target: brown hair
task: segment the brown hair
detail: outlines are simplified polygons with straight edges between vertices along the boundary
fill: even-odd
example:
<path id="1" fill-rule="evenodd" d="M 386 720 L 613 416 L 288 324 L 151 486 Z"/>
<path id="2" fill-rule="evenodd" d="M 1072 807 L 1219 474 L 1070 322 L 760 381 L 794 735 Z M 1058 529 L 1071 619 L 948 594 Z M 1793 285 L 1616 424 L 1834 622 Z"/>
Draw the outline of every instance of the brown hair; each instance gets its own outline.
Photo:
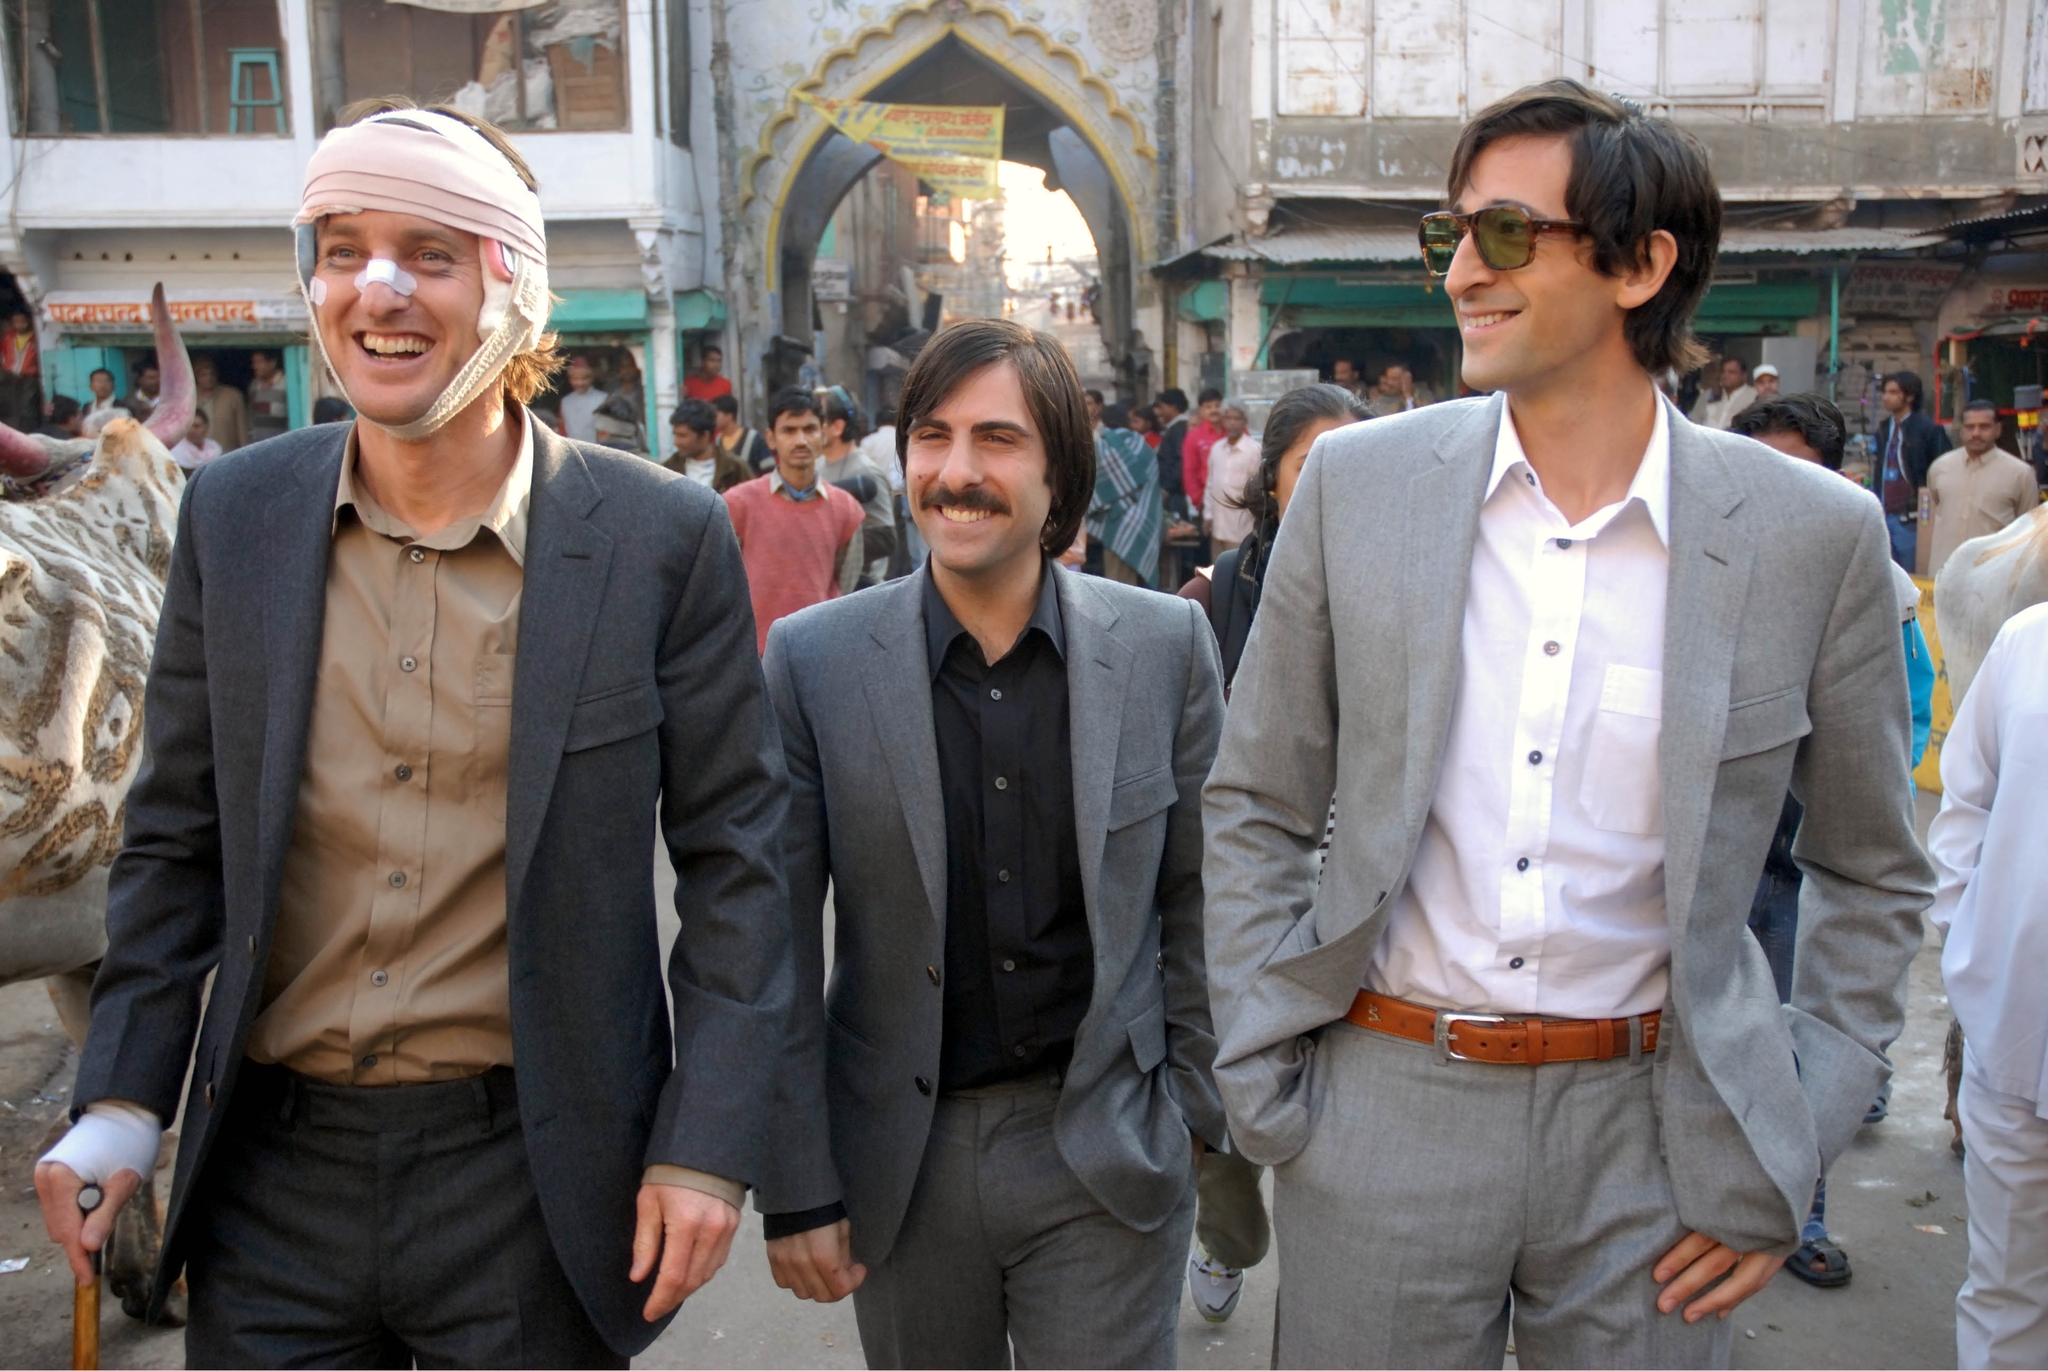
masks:
<path id="1" fill-rule="evenodd" d="M 968 319 L 943 328 L 920 351 L 905 379 L 898 407 L 900 420 L 896 435 L 899 461 L 907 455 L 909 434 L 968 378 L 997 363 L 1009 362 L 1017 372 L 1028 409 L 1044 447 L 1052 502 L 1039 542 L 1045 555 L 1056 558 L 1073 544 L 1092 498 L 1095 484 L 1095 448 L 1080 382 L 1069 353 L 1054 336 L 1001 319 Z"/>
<path id="2" fill-rule="evenodd" d="M 1705 150 L 1695 138 L 1668 120 L 1649 117 L 1639 106 L 1568 79 L 1556 79 L 1525 88 L 1487 107 L 1463 128 L 1452 159 L 1447 194 L 1452 202 L 1468 187 L 1476 158 L 1490 145 L 1512 137 L 1560 137 L 1567 141 L 1573 158 L 1565 196 L 1567 211 L 1593 243 L 1596 269 L 1609 275 L 1647 260 L 1649 240 L 1655 231 L 1668 231 L 1677 242 L 1677 261 L 1656 297 L 1628 312 L 1624 330 L 1638 364 L 1652 374 L 1671 367 L 1684 374 L 1704 364 L 1707 354 L 1692 336 L 1691 321 L 1712 276 L 1721 234 L 1723 205 Z"/>
<path id="3" fill-rule="evenodd" d="M 381 96 L 354 101 L 338 112 L 336 127 L 352 125 L 375 115 L 419 109 L 459 121 L 472 128 L 503 156 L 515 173 L 528 188 L 537 191 L 537 181 L 528 164 L 500 129 L 488 122 L 447 104 L 420 105 L 404 96 Z M 564 367 L 564 358 L 555 332 L 543 332 L 532 349 L 515 354 L 507 363 L 501 378 L 504 395 L 521 404 L 528 404 L 550 386 L 553 375 Z"/>

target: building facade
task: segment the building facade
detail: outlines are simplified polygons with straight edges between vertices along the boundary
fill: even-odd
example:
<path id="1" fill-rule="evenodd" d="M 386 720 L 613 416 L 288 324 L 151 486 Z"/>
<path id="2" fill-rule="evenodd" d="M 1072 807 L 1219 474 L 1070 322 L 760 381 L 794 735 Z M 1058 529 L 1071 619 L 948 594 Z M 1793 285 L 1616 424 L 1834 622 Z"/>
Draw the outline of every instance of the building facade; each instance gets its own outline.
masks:
<path id="1" fill-rule="evenodd" d="M 161 280 L 192 351 L 212 357 L 224 381 L 246 385 L 256 349 L 282 356 L 295 427 L 329 383 L 309 356 L 289 229 L 304 166 L 319 138 L 355 100 L 391 95 L 459 105 L 503 126 L 535 172 L 548 222 L 554 324 L 567 350 L 590 357 L 605 384 L 641 387 L 648 433 L 665 442 L 681 364 L 725 328 L 715 159 L 698 151 L 715 147 L 704 5 L 683 0 L 21 0 L 6 7 L 4 60 L 10 112 L 0 153 L 15 172 L 0 233 L 0 261 L 39 323 L 46 391 L 82 397 L 93 368 L 113 370 L 122 394 L 149 351 L 146 299 Z"/>

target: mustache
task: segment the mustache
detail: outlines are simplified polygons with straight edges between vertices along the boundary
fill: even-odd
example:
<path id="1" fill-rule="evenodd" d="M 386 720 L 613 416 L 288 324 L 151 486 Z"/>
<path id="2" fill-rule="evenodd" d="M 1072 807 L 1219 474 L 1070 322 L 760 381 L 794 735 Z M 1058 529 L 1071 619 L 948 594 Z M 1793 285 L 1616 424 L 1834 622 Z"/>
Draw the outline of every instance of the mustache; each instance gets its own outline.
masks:
<path id="1" fill-rule="evenodd" d="M 972 511 L 984 511 L 994 514 L 1009 515 L 1011 511 L 1010 505 L 994 492 L 984 487 L 973 487 L 959 492 L 942 485 L 935 485 L 926 491 L 920 502 L 920 508 L 928 510 L 946 507 Z"/>

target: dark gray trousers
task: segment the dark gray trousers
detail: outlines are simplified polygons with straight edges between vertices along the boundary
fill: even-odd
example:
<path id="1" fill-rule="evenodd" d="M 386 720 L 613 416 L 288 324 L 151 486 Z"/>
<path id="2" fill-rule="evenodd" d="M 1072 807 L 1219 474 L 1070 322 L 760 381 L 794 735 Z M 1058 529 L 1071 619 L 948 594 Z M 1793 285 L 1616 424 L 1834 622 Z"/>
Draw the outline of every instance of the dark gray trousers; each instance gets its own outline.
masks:
<path id="1" fill-rule="evenodd" d="M 512 1071 L 501 1069 L 468 1080 L 384 1089 L 327 1086 L 278 1068 L 246 1063 L 185 1223 L 184 1253 L 191 1300 L 185 1347 L 187 1366 L 511 1367 L 624 1367 L 628 1363 L 600 1338 L 559 1265 L 540 1210 L 523 1140 Z"/>
<path id="2" fill-rule="evenodd" d="M 941 1097 L 904 1224 L 888 1257 L 873 1266 L 853 1298 L 864 1352 L 869 1367 L 1007 1368 L 1064 1367 L 1173 1367 L 1176 1362 L 1176 1326 L 1195 1201 L 1192 1183 L 1176 1213 L 1152 1233 L 1137 1233 L 1105 1210 L 1063 1161 L 1052 1133 L 1059 1086 L 1035 1080 L 953 1093 Z"/>

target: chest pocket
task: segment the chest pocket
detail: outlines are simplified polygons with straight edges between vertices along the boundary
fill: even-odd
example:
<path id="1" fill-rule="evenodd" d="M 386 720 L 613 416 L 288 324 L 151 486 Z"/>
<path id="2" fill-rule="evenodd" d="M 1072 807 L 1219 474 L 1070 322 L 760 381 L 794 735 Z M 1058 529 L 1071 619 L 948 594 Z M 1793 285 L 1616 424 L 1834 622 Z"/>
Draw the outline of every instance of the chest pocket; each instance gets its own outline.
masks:
<path id="1" fill-rule="evenodd" d="M 510 653 L 480 653 L 475 657 L 471 693 L 472 744 L 468 764 L 468 786 L 471 797 L 493 816 L 503 816 L 505 804 L 505 775 L 508 761 L 515 655 Z"/>
<path id="2" fill-rule="evenodd" d="M 1129 779 L 1116 782 L 1112 792 L 1107 828 L 1111 833 L 1133 825 L 1169 808 L 1178 799 L 1178 789 L 1172 768 L 1168 765 Z"/>
<path id="3" fill-rule="evenodd" d="M 1802 691 L 1795 687 L 1775 694 L 1731 705 L 1726 722 L 1720 760 L 1725 761 L 1771 750 L 1801 738 L 1812 730 Z"/>
<path id="4" fill-rule="evenodd" d="M 567 754 L 625 740 L 653 730 L 666 715 L 654 681 L 648 680 L 579 700 L 574 709 L 563 749 Z"/>
<path id="5" fill-rule="evenodd" d="M 1658 752 L 1661 730 L 1662 672 L 1612 663 L 1606 668 L 1599 707 L 1594 719 L 1581 788 L 1581 804 L 1591 822 L 1601 830 L 1646 835 L 1663 833 L 1661 779 Z"/>

